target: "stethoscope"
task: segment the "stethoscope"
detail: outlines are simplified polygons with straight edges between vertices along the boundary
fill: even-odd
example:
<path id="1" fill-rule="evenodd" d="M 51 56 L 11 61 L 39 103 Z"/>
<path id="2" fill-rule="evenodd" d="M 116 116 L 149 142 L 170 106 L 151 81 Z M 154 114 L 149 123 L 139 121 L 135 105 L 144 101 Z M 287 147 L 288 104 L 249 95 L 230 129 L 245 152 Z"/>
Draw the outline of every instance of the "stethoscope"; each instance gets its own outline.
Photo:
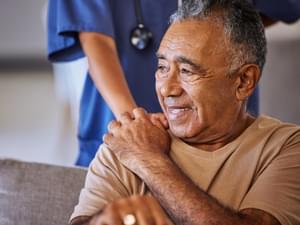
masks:
<path id="1" fill-rule="evenodd" d="M 150 44 L 152 42 L 153 36 L 152 32 L 146 27 L 145 27 L 143 18 L 142 13 L 141 5 L 140 0 L 134 0 L 135 13 L 137 22 L 137 26 L 131 31 L 130 38 L 130 42 L 132 46 L 136 49 L 141 51 L 147 48 Z M 178 6 L 181 6 L 182 2 L 182 0 L 178 0 Z"/>

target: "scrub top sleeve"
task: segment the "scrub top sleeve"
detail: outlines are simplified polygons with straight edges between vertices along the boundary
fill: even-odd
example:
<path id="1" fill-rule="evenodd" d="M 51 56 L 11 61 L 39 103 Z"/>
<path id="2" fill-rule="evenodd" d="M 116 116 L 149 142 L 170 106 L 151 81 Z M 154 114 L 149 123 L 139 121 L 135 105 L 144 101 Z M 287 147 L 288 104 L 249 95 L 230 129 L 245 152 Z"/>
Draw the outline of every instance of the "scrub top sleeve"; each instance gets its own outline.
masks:
<path id="1" fill-rule="evenodd" d="M 71 61 L 80 58 L 84 56 L 78 37 L 78 33 L 82 31 L 91 32 L 97 32 L 105 34 L 114 38 L 114 33 L 112 11 L 112 4 L 110 0 L 50 0 L 48 7 L 48 57 L 50 61 L 57 62 Z"/>

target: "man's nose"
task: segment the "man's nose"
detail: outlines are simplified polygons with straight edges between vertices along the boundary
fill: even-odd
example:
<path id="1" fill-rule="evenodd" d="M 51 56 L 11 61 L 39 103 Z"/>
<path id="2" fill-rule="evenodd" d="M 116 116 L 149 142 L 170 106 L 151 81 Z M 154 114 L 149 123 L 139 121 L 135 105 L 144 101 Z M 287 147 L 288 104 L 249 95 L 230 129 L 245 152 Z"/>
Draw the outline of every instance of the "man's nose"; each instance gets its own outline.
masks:
<path id="1" fill-rule="evenodd" d="M 177 76 L 174 74 L 171 75 L 164 79 L 165 80 L 161 82 L 160 93 L 161 91 L 162 96 L 166 97 L 173 96 L 179 96 L 181 95 L 183 90 L 181 86 L 181 83 Z"/>

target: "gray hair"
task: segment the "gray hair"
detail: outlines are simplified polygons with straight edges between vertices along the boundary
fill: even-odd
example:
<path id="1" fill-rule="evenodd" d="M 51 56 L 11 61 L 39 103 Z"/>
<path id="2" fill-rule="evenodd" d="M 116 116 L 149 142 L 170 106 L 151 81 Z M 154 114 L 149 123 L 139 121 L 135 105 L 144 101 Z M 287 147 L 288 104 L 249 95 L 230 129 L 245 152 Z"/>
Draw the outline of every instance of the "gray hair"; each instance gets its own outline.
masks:
<path id="1" fill-rule="evenodd" d="M 183 0 L 182 4 L 178 9 L 176 13 L 171 16 L 170 21 L 171 23 L 178 22 L 182 22 L 188 20 L 200 20 L 211 19 L 221 22 L 224 28 L 225 35 L 228 37 L 231 44 L 231 58 L 230 73 L 232 72 L 244 64 L 249 63 L 257 64 L 260 68 L 262 70 L 265 63 L 266 51 L 266 40 L 264 31 L 264 27 L 258 12 L 254 9 L 253 5 L 246 0 Z M 216 14 L 215 11 L 221 11 L 221 14 Z M 220 18 L 216 18 L 216 15 L 221 15 Z"/>

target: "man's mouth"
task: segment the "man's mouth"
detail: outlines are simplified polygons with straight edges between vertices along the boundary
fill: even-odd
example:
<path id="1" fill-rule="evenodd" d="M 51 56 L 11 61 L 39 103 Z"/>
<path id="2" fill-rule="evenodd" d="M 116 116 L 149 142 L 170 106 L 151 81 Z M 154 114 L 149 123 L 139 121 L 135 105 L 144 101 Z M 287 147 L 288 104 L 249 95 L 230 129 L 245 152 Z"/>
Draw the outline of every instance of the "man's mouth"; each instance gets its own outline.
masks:
<path id="1" fill-rule="evenodd" d="M 171 120 L 175 120 L 184 119 L 192 109 L 191 107 L 175 107 L 171 106 L 173 107 L 167 107 L 167 111 L 168 119 Z"/>

